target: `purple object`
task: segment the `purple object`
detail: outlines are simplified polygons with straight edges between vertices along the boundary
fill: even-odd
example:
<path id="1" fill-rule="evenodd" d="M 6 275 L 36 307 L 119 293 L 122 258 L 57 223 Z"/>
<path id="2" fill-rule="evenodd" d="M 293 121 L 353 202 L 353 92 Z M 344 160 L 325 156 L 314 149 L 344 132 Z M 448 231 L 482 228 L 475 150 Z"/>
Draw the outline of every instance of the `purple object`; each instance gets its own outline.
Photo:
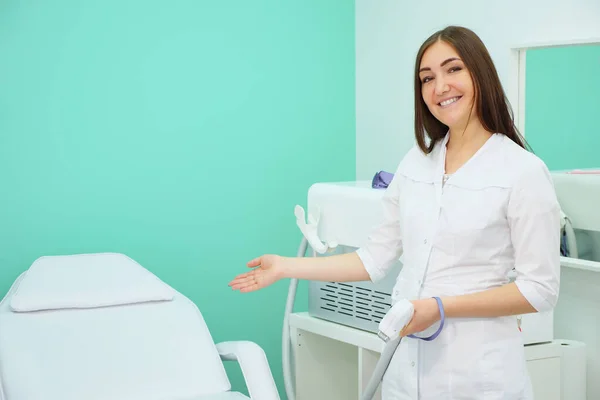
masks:
<path id="1" fill-rule="evenodd" d="M 387 188 L 391 182 L 394 176 L 394 174 L 384 171 L 378 171 L 380 172 L 376 173 L 372 180 L 372 188 Z"/>
<path id="2" fill-rule="evenodd" d="M 439 312 L 440 310 L 441 321 L 440 325 L 437 331 L 432 335 L 428 337 L 424 338 L 418 337 L 414 335 L 409 335 L 407 336 L 416 339 L 420 339 L 426 341 L 431 341 L 433 340 L 439 335 L 443 328 L 445 323 L 445 313 L 442 301 L 439 297 L 434 297 L 438 304 Z"/>

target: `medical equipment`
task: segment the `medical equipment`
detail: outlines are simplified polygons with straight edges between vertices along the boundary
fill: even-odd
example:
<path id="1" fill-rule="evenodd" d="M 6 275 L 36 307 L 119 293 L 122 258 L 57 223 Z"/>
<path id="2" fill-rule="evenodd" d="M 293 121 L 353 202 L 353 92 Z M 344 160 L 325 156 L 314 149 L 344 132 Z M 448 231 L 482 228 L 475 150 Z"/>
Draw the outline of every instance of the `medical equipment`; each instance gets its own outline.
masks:
<path id="1" fill-rule="evenodd" d="M 399 336 L 401 332 L 408 324 L 411 320 L 414 314 L 414 305 L 409 301 L 404 299 L 397 302 L 388 312 L 380 322 L 378 336 L 386 343 Z"/>
<path id="2" fill-rule="evenodd" d="M 379 385 L 382 380 L 396 350 L 401 341 L 400 333 L 409 323 L 414 314 L 414 307 L 412 303 L 405 298 L 396 302 L 390 309 L 379 324 L 379 330 L 378 335 L 386 344 L 378 361 L 371 377 L 364 391 L 361 396 L 361 400 L 372 400 L 373 397 Z M 409 337 L 427 341 L 434 340 L 440 333 L 443 329 L 445 321 L 445 315 L 441 299 L 435 297 L 440 314 L 441 321 L 435 333 L 428 337 L 418 337 L 414 335 L 407 335 Z"/>
<path id="3" fill-rule="evenodd" d="M 600 262 L 600 212 L 598 212 L 598 203 L 600 199 L 600 174 L 578 170 L 574 171 L 552 171 L 551 174 L 559 202 L 564 213 L 564 244 L 567 254 L 563 254 L 563 264 L 574 265 L 582 267 L 592 268 Z"/>
<path id="4" fill-rule="evenodd" d="M 380 329 L 378 335 L 386 344 L 374 371 L 361 397 L 361 400 L 371 400 L 376 392 L 378 386 L 382 379 L 401 340 L 400 333 L 409 323 L 414 313 L 414 308 L 411 302 L 407 300 L 403 300 L 394 305 L 384 317 L 379 325 Z"/>
<path id="5" fill-rule="evenodd" d="M 296 222 L 316 256 L 324 256 L 352 252 L 362 244 L 369 232 L 382 218 L 381 197 L 384 191 L 380 189 L 373 189 L 368 181 L 329 183 L 318 183 L 311 186 L 308 195 L 307 223 L 303 219 L 304 211 L 300 206 L 296 206 Z M 325 282 L 313 281 L 309 282 L 309 313 L 314 316 L 377 333 L 378 325 L 391 306 L 392 300 L 392 291 L 401 268 L 401 264 L 399 260 L 392 267 L 390 272 L 382 281 L 375 284 L 369 281 L 359 282 Z"/>
<path id="6" fill-rule="evenodd" d="M 309 244 L 312 249 L 312 256 L 325 256 L 353 251 L 363 244 L 372 228 L 381 222 L 383 217 L 381 203 L 384 190 L 372 188 L 372 181 L 356 181 L 350 182 L 316 183 L 310 187 L 308 195 L 307 213 L 300 205 L 295 207 L 296 222 L 303 235 L 302 241 L 297 254 L 298 258 L 305 256 Z M 396 280 L 402 267 L 401 257 L 384 279 L 377 283 L 367 282 L 327 282 L 309 281 L 309 314 L 315 317 L 371 332 L 377 334 L 381 322 L 390 309 L 393 301 L 401 299 L 402 294 L 393 292 Z M 554 314 L 550 311 L 525 315 L 519 318 L 525 344 L 550 343 L 554 338 L 553 318 Z M 289 400 L 295 399 L 292 383 L 289 328 L 289 315 L 292 311 L 298 281 L 291 279 L 284 319 L 283 334 L 283 369 L 286 392 Z M 510 278 L 514 280 L 514 273 Z"/>
<path id="7" fill-rule="evenodd" d="M 18 277 L 0 304 L 0 400 L 42 399 L 47 400 L 155 400 L 183 399 L 206 400 L 233 400 L 238 399 L 279 400 L 278 392 L 264 351 L 255 343 L 247 341 L 229 341 L 215 344 L 201 312 L 192 301 L 163 282 L 136 262 L 123 254 L 104 253 L 41 257 Z M 233 391 L 223 361 L 235 361 L 239 363 L 250 397 Z"/>

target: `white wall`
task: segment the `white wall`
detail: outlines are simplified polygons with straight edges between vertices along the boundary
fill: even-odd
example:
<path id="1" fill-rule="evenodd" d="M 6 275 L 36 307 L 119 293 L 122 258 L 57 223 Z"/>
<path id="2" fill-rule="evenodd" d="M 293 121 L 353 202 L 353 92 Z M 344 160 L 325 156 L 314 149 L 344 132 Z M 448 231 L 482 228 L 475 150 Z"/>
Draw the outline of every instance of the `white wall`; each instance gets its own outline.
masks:
<path id="1" fill-rule="evenodd" d="M 414 142 L 413 111 L 413 80 L 414 58 L 421 43 L 432 33 L 450 24 L 466 26 L 474 30 L 482 39 L 490 51 L 515 112 L 518 106 L 516 81 L 513 72 L 516 67 L 511 47 L 540 42 L 579 40 L 600 37 L 600 0 L 508 0 L 500 2 L 457 0 L 453 2 L 440 1 L 414 2 L 395 0 L 356 0 L 356 57 L 357 179 L 370 179 L 376 171 L 383 170 L 393 172 L 401 159 Z M 600 273 L 563 267 L 562 274 L 561 295 L 555 315 L 555 331 L 557 338 L 584 341 L 588 346 L 588 399 L 600 399 L 600 325 Z"/>
<path id="2" fill-rule="evenodd" d="M 600 0 L 508 0 L 500 2 L 458 0 L 451 2 L 444 1 L 356 0 L 356 117 L 357 179 L 370 179 L 379 169 L 394 171 L 401 158 L 414 143 L 413 112 L 413 72 L 416 53 L 420 45 L 430 34 L 450 24 L 461 25 L 471 28 L 480 36 L 488 48 L 496 64 L 500 76 L 515 111 L 517 106 L 517 95 L 511 68 L 511 47 L 533 42 L 545 42 L 555 40 L 582 39 L 592 37 L 600 38 Z"/>

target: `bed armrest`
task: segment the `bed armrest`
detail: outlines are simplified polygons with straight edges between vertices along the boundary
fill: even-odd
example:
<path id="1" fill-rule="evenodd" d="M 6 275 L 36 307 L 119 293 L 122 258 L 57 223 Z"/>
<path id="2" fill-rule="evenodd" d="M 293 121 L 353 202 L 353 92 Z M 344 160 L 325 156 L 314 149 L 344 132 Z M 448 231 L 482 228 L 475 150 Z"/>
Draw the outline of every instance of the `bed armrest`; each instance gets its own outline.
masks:
<path id="1" fill-rule="evenodd" d="M 241 368 L 251 399 L 256 400 L 280 400 L 279 394 L 276 386 L 265 354 L 263 350 L 258 344 L 248 341 L 229 341 L 216 344 L 217 349 L 220 356 L 223 361 L 237 361 Z"/>

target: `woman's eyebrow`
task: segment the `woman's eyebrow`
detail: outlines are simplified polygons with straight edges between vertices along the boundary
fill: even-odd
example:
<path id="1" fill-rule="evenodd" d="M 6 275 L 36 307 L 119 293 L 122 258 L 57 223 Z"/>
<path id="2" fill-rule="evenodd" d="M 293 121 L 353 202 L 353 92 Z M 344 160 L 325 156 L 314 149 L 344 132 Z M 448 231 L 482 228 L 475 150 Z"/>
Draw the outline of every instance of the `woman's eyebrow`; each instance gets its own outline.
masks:
<path id="1" fill-rule="evenodd" d="M 460 61 L 461 60 L 457 57 L 452 57 L 443 61 L 440 65 L 442 67 L 450 62 L 458 60 Z M 424 67 L 420 69 L 419 72 L 427 71 L 431 71 L 431 68 L 429 67 Z"/>

